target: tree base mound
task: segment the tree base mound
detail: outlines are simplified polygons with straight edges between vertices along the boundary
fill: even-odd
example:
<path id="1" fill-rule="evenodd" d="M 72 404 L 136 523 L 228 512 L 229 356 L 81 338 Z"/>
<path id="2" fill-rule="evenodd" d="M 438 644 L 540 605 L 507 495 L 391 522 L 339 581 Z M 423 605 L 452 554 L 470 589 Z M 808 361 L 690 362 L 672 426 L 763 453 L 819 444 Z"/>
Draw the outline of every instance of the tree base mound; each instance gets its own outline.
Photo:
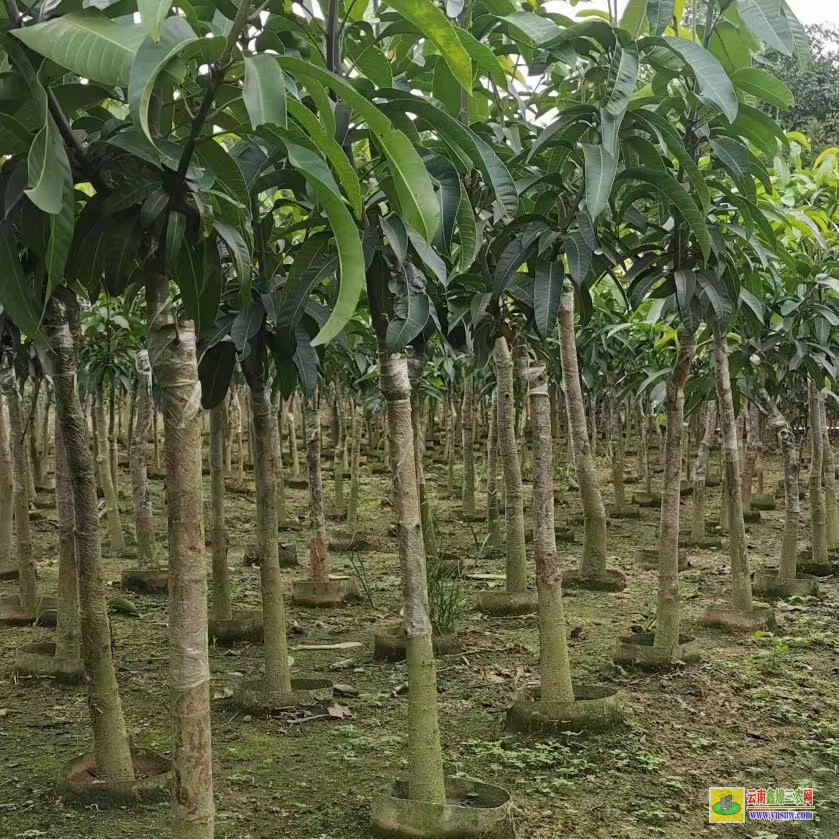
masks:
<path id="1" fill-rule="evenodd" d="M 404 628 L 401 624 L 388 627 L 374 634 L 374 645 L 373 656 L 374 660 L 395 662 L 407 660 L 407 638 Z M 462 643 L 455 633 L 435 634 L 431 637 L 435 656 L 439 656 L 459 653 L 462 649 Z"/>
<path id="2" fill-rule="evenodd" d="M 773 495 L 767 494 L 756 495 L 752 498 L 751 503 L 753 510 L 762 511 L 774 511 L 777 507 L 777 502 Z"/>
<path id="3" fill-rule="evenodd" d="M 640 518 L 640 511 L 639 506 L 629 505 L 625 505 L 621 507 L 611 507 L 608 511 L 608 517 L 614 519 L 636 519 Z"/>
<path id="4" fill-rule="evenodd" d="M 477 594 L 476 607 L 479 612 L 492 616 L 507 616 L 526 615 L 535 613 L 538 608 L 538 601 L 536 592 L 527 591 L 523 592 L 491 591 L 482 591 Z"/>
<path id="5" fill-rule="evenodd" d="M 684 634 L 679 636 L 679 643 L 671 655 L 654 648 L 655 633 L 645 632 L 622 637 L 613 654 L 614 663 L 624 666 L 634 666 L 644 669 L 665 669 L 685 663 L 692 663 L 699 660 L 698 641 L 692 636 Z"/>
<path id="6" fill-rule="evenodd" d="M 754 594 L 771 599 L 784 599 L 795 597 L 819 597 L 819 587 L 818 578 L 812 575 L 797 573 L 795 579 L 782 581 L 778 579 L 778 568 L 756 572 L 752 586 Z"/>
<path id="7" fill-rule="evenodd" d="M 15 653 L 15 671 L 18 675 L 25 676 L 51 677 L 62 683 L 71 684 L 76 684 L 82 681 L 84 677 L 84 668 L 82 659 L 56 658 L 56 644 L 52 642 L 42 642 L 24 646 L 17 649 Z"/>
<path id="8" fill-rule="evenodd" d="M 149 569 L 134 568 L 123 571 L 121 578 L 121 586 L 126 590 L 142 594 L 168 593 L 168 569 L 161 568 Z"/>
<path id="9" fill-rule="evenodd" d="M 621 692 L 612 687 L 588 685 L 574 685 L 574 702 L 550 702 L 541 700 L 541 687 L 527 688 L 519 692 L 507 712 L 506 721 L 507 729 L 518 732 L 548 734 L 566 732 L 589 732 L 609 730 L 622 724 L 624 720 Z"/>
<path id="10" fill-rule="evenodd" d="M 722 547 L 722 537 L 718 536 L 711 536 L 695 537 L 688 534 L 684 534 L 679 536 L 679 548 L 686 548 L 713 549 L 718 549 Z"/>
<path id="11" fill-rule="evenodd" d="M 755 604 L 750 612 L 744 612 L 728 606 L 721 606 L 713 605 L 706 607 L 700 620 L 701 626 L 717 628 L 736 633 L 743 632 L 753 632 L 761 630 L 772 630 L 775 626 L 774 610 L 767 604 Z"/>
<path id="12" fill-rule="evenodd" d="M 635 558 L 644 570 L 658 570 L 659 566 L 659 552 L 657 548 L 637 548 L 635 554 Z M 678 557 L 678 569 L 680 572 L 688 570 L 691 567 L 685 550 L 679 550 Z"/>
<path id="13" fill-rule="evenodd" d="M 354 583 L 350 578 L 324 581 L 303 580 L 293 581 L 292 599 L 293 605 L 314 608 L 328 608 L 347 605 L 351 602 L 358 599 L 358 593 Z"/>
<path id="14" fill-rule="evenodd" d="M 661 502 L 661 497 L 660 493 L 654 493 L 638 492 L 632 494 L 633 503 L 644 508 L 652 508 L 660 506 Z"/>
<path id="15" fill-rule="evenodd" d="M 135 775 L 134 781 L 120 782 L 103 781 L 98 778 L 95 755 L 91 753 L 72 760 L 64 766 L 57 785 L 57 792 L 63 798 L 86 806 L 160 801 L 168 797 L 171 781 L 171 761 L 159 753 L 146 749 L 131 749 Z"/>
<path id="16" fill-rule="evenodd" d="M 288 543 L 278 542 L 279 567 L 284 568 L 295 568 L 299 567 L 297 547 L 294 543 Z M 258 547 L 252 544 L 248 546 L 243 556 L 242 565 L 248 567 L 259 567 L 261 564 L 261 558 Z"/>
<path id="17" fill-rule="evenodd" d="M 4 565 L 0 565 L 0 581 L 13 581 L 19 579 L 19 570 L 16 564 L 6 564 Z"/>
<path id="18" fill-rule="evenodd" d="M 503 788 L 468 779 L 446 777 L 446 804 L 408 799 L 408 782 L 396 781 L 392 788 L 374 795 L 372 801 L 372 817 L 373 835 L 379 839 L 514 839 L 515 833 L 510 794 Z"/>
<path id="19" fill-rule="evenodd" d="M 322 678 L 291 678 L 291 693 L 282 696 L 268 697 L 262 679 L 241 681 L 234 689 L 232 696 L 224 702 L 243 712 L 253 714 L 268 714 L 302 708 L 309 708 L 322 705 L 333 698 L 333 684 L 331 680 Z"/>
<path id="20" fill-rule="evenodd" d="M 583 590 L 613 592 L 619 592 L 624 590 L 626 586 L 626 576 L 621 572 L 614 569 L 605 569 L 602 573 L 595 575 L 588 575 L 578 570 L 564 572 L 562 578 L 563 588 L 567 590 Z"/>
<path id="21" fill-rule="evenodd" d="M 251 611 L 235 616 L 230 619 L 220 620 L 209 618 L 208 623 L 208 636 L 211 643 L 221 646 L 225 646 L 250 641 L 257 642 L 263 640 L 263 621 L 261 612 Z"/>
<path id="22" fill-rule="evenodd" d="M 26 626 L 33 625 L 51 627 L 55 627 L 57 623 L 57 601 L 55 597 L 43 596 L 38 597 L 34 614 L 21 607 L 18 596 L 10 596 L 0 599 L 0 625 L 13 626 Z"/>

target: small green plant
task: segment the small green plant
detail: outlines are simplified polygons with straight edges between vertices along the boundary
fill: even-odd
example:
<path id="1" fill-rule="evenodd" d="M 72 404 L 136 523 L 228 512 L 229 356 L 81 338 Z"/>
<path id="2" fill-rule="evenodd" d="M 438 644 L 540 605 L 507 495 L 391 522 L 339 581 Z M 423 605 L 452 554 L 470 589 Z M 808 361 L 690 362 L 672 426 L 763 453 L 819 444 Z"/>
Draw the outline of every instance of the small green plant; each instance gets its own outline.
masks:
<path id="1" fill-rule="evenodd" d="M 789 639 L 785 637 L 780 637 L 771 632 L 757 631 L 751 637 L 752 641 L 762 646 L 757 652 L 755 666 L 761 672 L 767 674 L 774 674 L 780 672 L 784 661 L 789 652 Z"/>
<path id="2" fill-rule="evenodd" d="M 470 596 L 470 590 L 459 580 L 449 574 L 441 564 L 436 564 L 429 567 L 427 584 L 428 590 L 430 616 L 433 632 L 439 635 L 451 633 L 463 615 Z"/>

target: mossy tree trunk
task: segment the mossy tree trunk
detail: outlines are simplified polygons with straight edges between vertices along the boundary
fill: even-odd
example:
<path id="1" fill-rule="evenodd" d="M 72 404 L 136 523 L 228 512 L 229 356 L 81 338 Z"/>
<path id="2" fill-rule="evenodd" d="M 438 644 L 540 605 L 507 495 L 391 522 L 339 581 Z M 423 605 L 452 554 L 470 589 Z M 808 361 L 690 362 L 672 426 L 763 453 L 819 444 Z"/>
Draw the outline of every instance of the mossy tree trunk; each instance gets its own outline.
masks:
<path id="1" fill-rule="evenodd" d="M 135 403 L 135 420 L 129 456 L 132 480 L 138 564 L 138 568 L 152 568 L 157 566 L 154 520 L 147 475 L 147 442 L 151 419 L 152 402 L 151 393 L 151 370 L 147 349 L 140 349 L 136 360 L 137 380 Z"/>
<path id="2" fill-rule="evenodd" d="M 588 579 L 602 577 L 606 568 L 606 516 L 598 481 L 596 466 L 587 435 L 585 407 L 580 382 L 574 326 L 574 295 L 572 282 L 565 281 L 559 309 L 559 322 L 561 361 L 569 426 L 584 517 L 583 551 L 580 562 L 580 573 Z"/>
<path id="3" fill-rule="evenodd" d="M 291 686 L 286 635 L 286 621 L 282 578 L 279 565 L 278 522 L 276 499 L 276 468 L 273 425 L 277 422 L 262 376 L 264 350 L 259 350 L 253 364 L 254 370 L 246 371 L 250 391 L 254 452 L 254 469 L 257 511 L 256 518 L 262 597 L 265 674 L 264 678 L 265 700 L 270 703 L 291 695 Z"/>
<path id="4" fill-rule="evenodd" d="M 154 270 L 147 278 L 148 346 L 152 367 L 162 395 L 169 553 L 169 677 L 171 697 L 173 788 L 171 803 L 173 839 L 213 839 L 214 827 L 207 612 L 207 587 L 203 519 L 201 389 L 198 377 L 195 332 L 191 322 L 176 322 L 166 276 Z"/>
<path id="5" fill-rule="evenodd" d="M 795 579 L 797 575 L 797 546 L 800 523 L 799 456 L 794 433 L 790 424 L 765 389 L 758 393 L 759 405 L 768 418 L 767 429 L 777 435 L 781 453 L 784 472 L 785 520 L 778 577 L 779 582 L 786 583 Z"/>
<path id="6" fill-rule="evenodd" d="M 837 496 L 836 462 L 830 439 L 828 419 L 824 394 L 820 396 L 821 412 L 821 424 L 823 435 L 823 457 L 824 479 L 825 513 L 827 541 L 829 550 L 839 547 L 839 500 Z"/>
<path id="7" fill-rule="evenodd" d="M 9 434 L 12 465 L 13 503 L 18 569 L 19 597 L 21 606 L 27 614 L 35 616 L 37 605 L 37 586 L 28 505 L 26 453 L 24 447 L 24 422 L 20 394 L 14 368 L 9 364 L 4 363 L 0 370 L 0 389 L 5 397 L 9 419 Z"/>
<path id="8" fill-rule="evenodd" d="M 325 521 L 323 505 L 323 493 L 321 459 L 321 425 L 317 391 L 306 402 L 306 456 L 309 490 L 310 524 L 309 549 L 310 557 L 310 570 L 309 579 L 318 582 L 328 582 L 328 556 Z"/>
<path id="9" fill-rule="evenodd" d="M 379 357 L 380 389 L 386 401 L 390 444 L 393 455 L 391 471 L 398 533 L 398 548 L 402 585 L 404 625 L 407 637 L 408 727 L 407 759 L 408 763 L 408 794 L 410 799 L 428 802 L 445 803 L 444 773 L 438 720 L 436 668 L 432 646 L 432 630 L 429 614 L 425 552 L 423 543 L 418 488 L 415 464 L 410 397 L 411 391 L 406 358 L 402 355 L 391 355 L 382 349 Z"/>
<path id="10" fill-rule="evenodd" d="M 705 410 L 705 417 L 704 430 L 698 446 L 695 462 L 693 478 L 693 497 L 691 535 L 697 539 L 705 536 L 706 471 L 708 460 L 708 455 L 715 433 L 717 420 L 715 403 L 709 402 Z"/>
<path id="11" fill-rule="evenodd" d="M 822 479 L 824 456 L 824 434 L 822 428 L 821 405 L 821 396 L 812 383 L 808 383 L 808 395 L 811 455 L 809 484 L 810 490 L 812 557 L 814 563 L 824 564 L 828 563 L 828 548 L 825 499 Z"/>
<path id="12" fill-rule="evenodd" d="M 94 407 L 94 428 L 97 439 L 95 448 L 97 458 L 99 478 L 105 501 L 110 547 L 115 551 L 122 551 L 124 547 L 124 541 L 116 491 L 113 481 L 106 428 L 104 385 L 101 381 L 96 388 Z"/>
<path id="13" fill-rule="evenodd" d="M 494 357 L 497 387 L 497 417 L 498 439 L 504 484 L 506 561 L 506 590 L 510 593 L 526 592 L 527 577 L 522 481 L 519 450 L 516 435 L 515 419 L 514 372 L 512 355 L 506 337 L 500 336 L 495 340 Z M 464 417 L 464 424 L 470 420 Z"/>
<path id="14" fill-rule="evenodd" d="M 110 629 L 102 567 L 94 463 L 89 447 L 86 416 L 78 397 L 76 386 L 76 367 L 73 338 L 65 318 L 52 310 L 45 321 L 56 401 L 56 415 L 72 490 L 75 552 L 82 654 L 86 678 L 89 710 L 91 716 L 97 773 L 102 780 L 131 781 L 134 777 L 130 748 L 112 654 Z"/>
<path id="15" fill-rule="evenodd" d="M 740 472 L 737 432 L 729 368 L 727 338 L 725 334 L 715 335 L 713 351 L 719 418 L 722 437 L 721 447 L 722 469 L 725 475 L 721 516 L 727 511 L 726 522 L 729 538 L 729 556 L 731 571 L 732 603 L 735 610 L 745 613 L 752 612 L 752 593 L 746 543 L 742 501 L 739 482 Z"/>
<path id="16" fill-rule="evenodd" d="M 227 425 L 227 401 L 223 400 L 210 411 L 210 429 L 209 434 L 212 531 L 212 552 L 211 557 L 212 577 L 213 617 L 218 621 L 230 620 L 232 616 L 227 560 L 229 546 L 225 510 L 224 454 L 225 446 L 225 432 Z"/>
<path id="17" fill-rule="evenodd" d="M 533 477 L 533 534 L 538 600 L 541 687 L 541 699 L 545 701 L 570 703 L 574 700 L 561 589 L 561 573 L 557 559 L 556 538 L 554 527 L 553 461 L 552 452 L 551 411 L 543 365 L 530 367 L 529 406 L 534 460 Z"/>
<path id="18" fill-rule="evenodd" d="M 696 348 L 694 334 L 682 329 L 679 333 L 679 346 L 676 362 L 667 380 L 665 407 L 666 421 L 665 450 L 659 537 L 659 571 L 657 605 L 657 621 L 654 646 L 659 655 L 666 660 L 672 660 L 679 644 L 680 626 L 680 595 L 678 571 L 681 483 L 682 437 L 684 420 L 684 387 L 694 360 Z"/>
<path id="19" fill-rule="evenodd" d="M 473 434 L 475 405 L 474 400 L 474 373 L 469 369 L 464 372 L 463 383 L 463 394 L 461 416 L 463 476 L 461 507 L 464 517 L 474 517 L 476 512 L 475 495 L 475 479 L 474 438 Z"/>
<path id="20" fill-rule="evenodd" d="M 4 396 L 0 388 L 0 567 L 8 567 L 12 562 L 14 501 L 12 471 L 12 463 L 7 411 Z"/>

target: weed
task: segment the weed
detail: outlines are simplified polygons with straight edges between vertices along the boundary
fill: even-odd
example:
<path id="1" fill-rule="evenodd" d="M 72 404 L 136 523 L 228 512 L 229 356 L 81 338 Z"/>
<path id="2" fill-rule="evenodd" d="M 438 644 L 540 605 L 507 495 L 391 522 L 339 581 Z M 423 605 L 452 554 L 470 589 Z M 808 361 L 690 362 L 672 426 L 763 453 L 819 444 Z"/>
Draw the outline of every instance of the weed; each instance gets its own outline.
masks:
<path id="1" fill-rule="evenodd" d="M 451 633 L 464 614 L 466 606 L 470 596 L 470 589 L 459 580 L 447 574 L 440 565 L 430 567 L 428 574 L 428 590 L 430 615 L 433 631 L 439 635 Z"/>

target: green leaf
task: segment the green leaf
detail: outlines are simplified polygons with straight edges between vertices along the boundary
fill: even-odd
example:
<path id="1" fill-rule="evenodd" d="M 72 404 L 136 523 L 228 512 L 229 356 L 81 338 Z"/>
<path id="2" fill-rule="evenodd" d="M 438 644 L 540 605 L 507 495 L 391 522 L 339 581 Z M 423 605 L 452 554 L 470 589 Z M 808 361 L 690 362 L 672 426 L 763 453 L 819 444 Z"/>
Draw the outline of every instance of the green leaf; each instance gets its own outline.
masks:
<path id="1" fill-rule="evenodd" d="M 726 132 L 744 137 L 769 155 L 774 156 L 777 152 L 779 144 L 782 148 L 789 149 L 789 141 L 786 135 L 774 120 L 762 111 L 745 104 L 741 104 L 737 118 Z"/>
<path id="2" fill-rule="evenodd" d="M 50 215 L 50 236 L 45 257 L 48 282 L 44 303 L 48 302 L 55 289 L 63 282 L 68 259 L 72 244 L 75 224 L 75 191 L 70 166 L 64 153 L 64 160 L 67 164 L 64 174 L 63 187 L 62 207 L 59 213 Z"/>
<path id="3" fill-rule="evenodd" d="M 330 241 L 326 238 L 310 238 L 301 248 L 295 259 L 287 281 L 280 292 L 275 292 L 277 314 L 274 320 L 277 334 L 286 341 L 290 341 L 303 315 L 310 295 L 324 277 L 331 276 L 338 267 L 338 257 L 326 250 Z"/>
<path id="4" fill-rule="evenodd" d="M 312 396 L 317 386 L 318 357 L 306 328 L 303 324 L 299 324 L 295 331 L 296 344 L 293 356 L 294 363 L 297 369 L 301 387 L 305 395 Z"/>
<path id="5" fill-rule="evenodd" d="M 201 165 L 212 171 L 216 178 L 216 185 L 247 210 L 250 206 L 250 197 L 247 185 L 241 169 L 236 161 L 229 154 L 219 141 L 208 137 L 196 146 L 195 157 Z"/>
<path id="6" fill-rule="evenodd" d="M 788 56 L 792 55 L 792 43 L 788 43 L 783 36 L 784 30 L 780 11 L 781 7 L 780 0 L 738 0 L 737 5 L 741 19 L 752 33 L 770 47 L 784 55 Z"/>
<path id="7" fill-rule="evenodd" d="M 719 61 L 707 50 L 699 44 L 681 37 L 669 36 L 662 39 L 667 46 L 679 54 L 689 66 L 695 77 L 698 85 L 698 94 L 701 99 L 718 107 L 730 122 L 734 121 L 738 113 L 738 104 L 732 83 Z"/>
<path id="8" fill-rule="evenodd" d="M 550 262 L 539 261 L 536 266 L 536 273 L 533 294 L 535 325 L 539 334 L 542 338 L 546 338 L 554 331 L 565 276 L 562 263 L 554 261 Z"/>
<path id="9" fill-rule="evenodd" d="M 183 245 L 186 231 L 186 217 L 183 213 L 176 211 L 171 211 L 168 217 L 166 234 L 165 257 L 169 277 L 173 279 L 177 277 L 180 250 Z"/>
<path id="10" fill-rule="evenodd" d="M 649 23 L 650 34 L 654 36 L 660 35 L 667 27 L 672 25 L 675 15 L 675 5 L 674 0 L 648 0 L 647 7 L 647 16 Z"/>
<path id="11" fill-rule="evenodd" d="M 457 212 L 456 218 L 460 247 L 457 264 L 460 272 L 466 271 L 472 264 L 477 256 L 479 246 L 474 211 L 470 202 L 468 194 L 465 188 L 461 182 L 460 189 L 460 201 Z"/>
<path id="12" fill-rule="evenodd" d="M 21 332 L 42 345 L 46 344 L 46 338 L 40 327 L 40 307 L 34 297 L 31 284 L 24 275 L 16 242 L 12 238 L 7 228 L 0 230 L 0 304 L 9 315 Z"/>
<path id="13" fill-rule="evenodd" d="M 123 20 L 117 21 L 110 19 L 97 10 L 88 10 L 83 12 L 71 12 L 55 19 L 14 30 L 12 34 L 32 50 L 71 72 L 93 81 L 114 86 L 124 87 L 128 85 L 131 68 L 136 54 L 146 35 L 144 27 Z"/>
<path id="14" fill-rule="evenodd" d="M 145 136 L 150 143 L 154 143 L 149 124 L 149 106 L 156 82 L 160 74 L 169 63 L 185 46 L 198 40 L 196 35 L 184 18 L 175 16 L 167 18 L 162 24 L 160 40 L 155 40 L 150 34 L 142 43 L 131 66 L 129 75 L 128 96 L 129 109 L 133 123 Z"/>
<path id="15" fill-rule="evenodd" d="M 141 18 L 142 25 L 148 34 L 155 40 L 159 40 L 161 36 L 161 25 L 167 16 L 172 4 L 172 0 L 137 0 L 137 5 Z"/>
<path id="16" fill-rule="evenodd" d="M 618 117 L 625 112 L 635 88 L 638 76 L 639 64 L 637 48 L 631 44 L 621 50 L 620 59 L 614 84 L 605 108 L 611 116 Z"/>
<path id="17" fill-rule="evenodd" d="M 46 213 L 53 215 L 61 213 L 64 206 L 65 190 L 68 179 L 72 182 L 69 162 L 60 133 L 51 116 L 47 114 L 44 125 L 36 136 L 29 151 L 27 163 L 28 170 L 26 194 L 33 204 Z"/>
<path id="18" fill-rule="evenodd" d="M 218 219 L 214 219 L 214 227 L 224 242 L 235 267 L 239 280 L 241 297 L 244 306 L 249 304 L 252 278 L 251 255 L 249 246 L 241 232 L 234 226 Z"/>
<path id="19" fill-rule="evenodd" d="M 739 187 L 754 201 L 756 196 L 748 149 L 737 141 L 726 137 L 717 137 L 711 141 L 711 146 L 715 155 L 731 173 Z"/>
<path id="20" fill-rule="evenodd" d="M 299 77 L 312 80 L 328 86 L 358 113 L 376 138 L 379 146 L 387 159 L 396 190 L 400 213 L 408 224 L 423 235 L 426 241 L 431 242 L 439 224 L 439 204 L 427 171 L 415 147 L 406 135 L 392 127 L 389 118 L 345 80 L 323 69 L 292 56 L 279 56 L 277 60 L 288 71 Z"/>
<path id="21" fill-rule="evenodd" d="M 235 366 L 236 358 L 236 349 L 232 341 L 226 340 L 216 343 L 204 352 L 198 364 L 198 374 L 201 385 L 201 402 L 204 409 L 209 410 L 221 403 L 226 396 Z"/>
<path id="22" fill-rule="evenodd" d="M 681 184 L 671 176 L 662 172 L 645 167 L 635 167 L 623 171 L 617 178 L 624 180 L 636 180 L 644 182 L 652 186 L 665 198 L 674 205 L 693 233 L 705 259 L 709 259 L 711 251 L 711 241 L 710 234 L 703 218 L 695 203 Z"/>
<path id="23" fill-rule="evenodd" d="M 525 36 L 528 40 L 537 45 L 542 45 L 552 41 L 561 35 L 563 31 L 552 19 L 526 11 L 518 11 L 511 14 L 500 16 L 501 20 L 505 21 Z"/>
<path id="24" fill-rule="evenodd" d="M 472 68 L 470 56 L 462 44 L 455 28 L 438 7 L 430 0 L 387 0 L 387 5 L 394 9 L 407 20 L 417 26 L 424 36 L 431 40 L 438 49 L 461 87 L 471 95 L 472 87 Z"/>
<path id="25" fill-rule="evenodd" d="M 397 287 L 398 297 L 395 316 L 388 325 L 386 337 L 387 346 L 392 351 L 400 351 L 416 338 L 426 325 L 430 314 L 430 301 L 425 290 L 424 279 L 411 263 L 405 263 L 401 273 L 393 279 L 391 285 Z"/>
<path id="26" fill-rule="evenodd" d="M 312 346 L 318 346 L 329 342 L 341 332 L 354 313 L 362 290 L 365 284 L 364 259 L 359 232 L 349 212 L 341 199 L 330 186 L 318 177 L 311 167 L 305 166 L 301 148 L 287 143 L 290 164 L 299 170 L 311 186 L 329 220 L 338 251 L 340 282 L 339 293 L 328 320 L 320 330 L 312 342 Z"/>
<path id="27" fill-rule="evenodd" d="M 617 160 L 602 147 L 589 144 L 582 144 L 585 161 L 585 191 L 586 205 L 592 221 L 596 221 L 599 216 L 608 205 L 610 195 L 617 171 Z"/>
<path id="28" fill-rule="evenodd" d="M 251 124 L 254 129 L 266 124 L 285 128 L 287 123 L 286 106 L 286 91 L 285 78 L 275 56 L 267 53 L 244 58 L 245 68 L 243 98 Z"/>
<path id="29" fill-rule="evenodd" d="M 200 334 L 213 325 L 221 298 L 221 267 L 217 246 L 214 239 L 204 239 L 193 243 L 185 242 L 181 246 L 177 262 L 178 269 L 174 278 L 179 288 L 186 311 L 195 324 L 196 333 Z"/>
<path id="30" fill-rule="evenodd" d="M 732 80 L 737 88 L 763 102 L 785 110 L 791 107 L 794 103 L 793 94 L 785 84 L 770 73 L 764 70 L 756 68 L 743 68 L 732 75 Z"/>

